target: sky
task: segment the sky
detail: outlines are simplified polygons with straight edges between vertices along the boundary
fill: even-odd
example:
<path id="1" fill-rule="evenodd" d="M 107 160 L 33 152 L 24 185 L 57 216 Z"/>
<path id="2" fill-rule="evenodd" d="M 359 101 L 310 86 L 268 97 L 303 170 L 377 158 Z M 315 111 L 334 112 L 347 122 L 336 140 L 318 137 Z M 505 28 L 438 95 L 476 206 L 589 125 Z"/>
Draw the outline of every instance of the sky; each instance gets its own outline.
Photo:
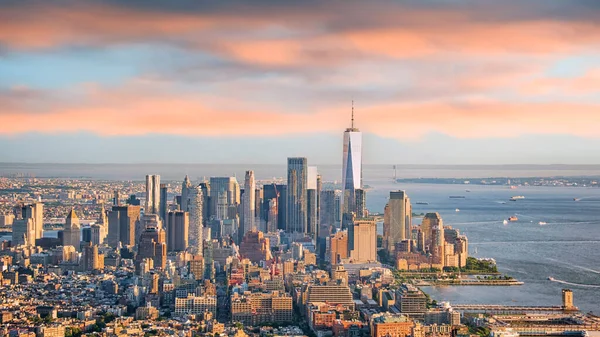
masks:
<path id="1" fill-rule="evenodd" d="M 24 1 L 0 0 L 0 162 L 108 163 L 284 163 L 287 156 L 305 156 L 319 164 L 341 164 L 342 132 L 349 126 L 353 100 L 356 124 L 364 133 L 364 162 L 379 164 L 600 164 L 600 95 L 600 4 L 597 0 L 461 1 L 457 0 L 371 1 L 291 1 L 263 0 L 241 1 Z"/>

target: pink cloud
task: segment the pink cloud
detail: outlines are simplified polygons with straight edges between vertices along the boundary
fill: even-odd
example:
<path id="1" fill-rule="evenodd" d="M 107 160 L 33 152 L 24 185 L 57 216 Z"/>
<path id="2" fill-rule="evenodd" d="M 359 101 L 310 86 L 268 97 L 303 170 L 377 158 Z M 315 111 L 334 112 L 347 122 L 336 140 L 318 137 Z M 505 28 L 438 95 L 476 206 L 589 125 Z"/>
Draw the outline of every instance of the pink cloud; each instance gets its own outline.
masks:
<path id="1" fill-rule="evenodd" d="M 355 6 L 348 6 L 338 11 L 321 11 L 308 9 L 286 10 L 281 8 L 245 15 L 235 11 L 228 13 L 162 12 L 105 5 L 82 4 L 66 7 L 43 5 L 25 9 L 8 8 L 0 12 L 0 42 L 14 48 L 42 48 L 69 45 L 107 45 L 128 42 L 169 41 L 179 44 L 251 63 L 266 65 L 288 65 L 323 61 L 318 57 L 308 57 L 314 53 L 323 55 L 335 51 L 346 54 L 400 58 L 451 53 L 490 54 L 528 54 L 565 53 L 577 51 L 594 51 L 600 40 L 600 26 L 585 21 L 531 20 L 507 22 L 477 19 L 479 13 L 441 8 L 418 9 L 379 5 L 372 8 L 381 18 L 381 22 L 357 27 L 332 28 L 340 25 L 340 17 L 365 10 Z M 269 29 L 290 32 L 276 38 L 265 35 Z"/>
<path id="2" fill-rule="evenodd" d="M 153 85 L 133 83 L 120 88 L 93 88 L 78 96 L 77 103 L 60 102 L 48 105 L 44 111 L 30 111 L 28 103 L 7 105 L 0 115 L 0 134 L 11 135 L 28 132 L 50 133 L 87 132 L 106 136 L 123 135 L 163 134 L 195 136 L 281 136 L 311 132 L 338 132 L 347 126 L 348 107 L 324 103 L 319 109 L 303 113 L 293 112 L 283 102 L 278 109 L 266 110 L 253 105 L 233 100 L 227 101 L 214 99 L 209 96 L 167 94 Z M 600 122 L 600 104 L 538 103 L 513 103 L 474 98 L 455 101 L 388 103 L 357 106 L 357 122 L 364 131 L 387 137 L 401 139 L 415 139 L 434 132 L 462 138 L 510 137 L 527 134 L 569 134 L 586 137 L 598 137 L 597 126 Z"/>

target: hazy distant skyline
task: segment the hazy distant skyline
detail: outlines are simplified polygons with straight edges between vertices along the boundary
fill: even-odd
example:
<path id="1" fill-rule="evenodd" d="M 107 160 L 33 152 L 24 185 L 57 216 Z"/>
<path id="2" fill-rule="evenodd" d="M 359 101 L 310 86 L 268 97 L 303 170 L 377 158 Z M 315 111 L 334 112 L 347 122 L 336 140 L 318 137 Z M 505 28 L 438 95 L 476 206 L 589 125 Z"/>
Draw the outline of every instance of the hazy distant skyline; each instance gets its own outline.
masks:
<path id="1" fill-rule="evenodd" d="M 307 156 L 309 163 L 340 164 L 343 130 L 349 126 L 351 100 L 355 100 L 356 124 L 364 133 L 364 163 L 373 164 L 600 164 L 600 49 L 600 2 L 591 0 L 473 1 L 327 1 L 279 2 L 267 0 L 206 2 L 178 1 L 159 3 L 143 1 L 63 1 L 58 4 L 45 1 L 0 3 L 0 162 L 156 163 L 284 163 L 287 156 Z"/>

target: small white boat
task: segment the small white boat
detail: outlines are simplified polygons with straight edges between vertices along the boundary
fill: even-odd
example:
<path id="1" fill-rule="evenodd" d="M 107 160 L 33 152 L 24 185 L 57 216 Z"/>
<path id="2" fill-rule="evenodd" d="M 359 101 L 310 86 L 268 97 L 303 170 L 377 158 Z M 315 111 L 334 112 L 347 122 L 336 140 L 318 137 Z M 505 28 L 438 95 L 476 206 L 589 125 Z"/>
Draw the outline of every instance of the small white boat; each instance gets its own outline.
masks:
<path id="1" fill-rule="evenodd" d="M 539 225 L 547 225 L 547 223 L 542 221 L 541 222 L 540 220 Z"/>
<path id="2" fill-rule="evenodd" d="M 454 211 L 459 212 L 460 212 L 460 208 L 459 210 L 458 208 Z"/>
<path id="3" fill-rule="evenodd" d="M 505 219 L 503 222 L 504 225 L 507 225 L 508 224 L 508 220 Z"/>

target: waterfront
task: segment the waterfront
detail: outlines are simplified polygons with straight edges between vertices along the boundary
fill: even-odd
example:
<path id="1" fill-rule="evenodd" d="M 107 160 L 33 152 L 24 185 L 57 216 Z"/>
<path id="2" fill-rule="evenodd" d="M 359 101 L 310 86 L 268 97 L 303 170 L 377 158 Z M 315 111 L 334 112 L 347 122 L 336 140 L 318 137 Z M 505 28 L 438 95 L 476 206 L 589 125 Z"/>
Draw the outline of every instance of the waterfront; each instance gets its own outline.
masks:
<path id="1" fill-rule="evenodd" d="M 541 305 L 561 305 L 561 288 L 571 288 L 574 292 L 576 304 L 584 311 L 600 312 L 600 274 L 598 246 L 600 242 L 600 189 L 551 187 L 520 187 L 514 190 L 501 186 L 438 185 L 416 184 L 395 184 L 388 181 L 368 181 L 373 188 L 369 191 L 367 204 L 370 210 L 382 210 L 390 190 L 401 189 L 407 190 L 416 213 L 437 211 L 442 215 L 445 224 L 458 228 L 469 237 L 469 252 L 476 257 L 487 257 L 496 259 L 500 271 L 526 283 L 522 286 L 512 287 L 462 286 L 458 287 L 423 287 L 437 301 L 468 304 Z M 504 225 L 503 220 L 516 213 L 520 221 Z M 507 201 L 513 195 L 524 195 L 526 199 L 515 202 Z M 449 195 L 464 195 L 466 199 L 450 199 Z M 416 205 L 415 202 L 427 202 L 429 205 Z M 555 278 L 555 282 L 548 280 L 549 275 Z M 415 219 L 414 223 L 419 224 L 421 219 Z M 582 198 L 577 203 L 573 198 Z M 539 225 L 544 221 L 548 225 Z"/>

